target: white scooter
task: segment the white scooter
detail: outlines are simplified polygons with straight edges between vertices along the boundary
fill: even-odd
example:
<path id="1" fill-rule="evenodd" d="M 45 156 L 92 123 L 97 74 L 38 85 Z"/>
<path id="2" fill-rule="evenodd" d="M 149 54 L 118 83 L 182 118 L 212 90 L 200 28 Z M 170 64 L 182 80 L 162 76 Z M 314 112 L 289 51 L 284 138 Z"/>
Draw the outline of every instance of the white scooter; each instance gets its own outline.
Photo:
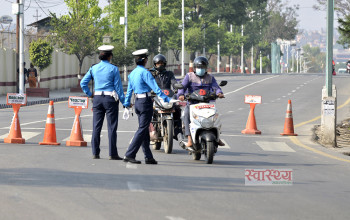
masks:
<path id="1" fill-rule="evenodd" d="M 186 100 L 191 101 L 199 101 L 199 104 L 190 104 L 190 129 L 193 146 L 189 149 L 192 155 L 194 160 L 200 160 L 201 154 L 205 154 L 205 160 L 207 164 L 212 164 L 214 156 L 217 151 L 219 140 L 220 142 L 220 136 L 221 124 L 218 111 L 217 110 L 215 102 L 209 102 L 217 99 L 216 91 L 211 93 L 208 91 L 203 89 L 195 91 L 191 94 L 186 95 Z M 182 140 L 179 145 L 184 149 L 186 144 Z M 222 81 L 219 86 L 225 86 L 227 83 L 227 81 Z"/>

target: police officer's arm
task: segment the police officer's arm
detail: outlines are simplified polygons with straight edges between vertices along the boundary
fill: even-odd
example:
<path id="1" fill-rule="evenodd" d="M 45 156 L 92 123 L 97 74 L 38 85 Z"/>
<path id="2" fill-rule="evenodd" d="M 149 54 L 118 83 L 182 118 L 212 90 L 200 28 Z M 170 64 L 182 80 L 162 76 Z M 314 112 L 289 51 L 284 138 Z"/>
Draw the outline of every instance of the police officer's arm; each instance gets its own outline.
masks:
<path id="1" fill-rule="evenodd" d="M 92 97 L 92 94 L 88 86 L 89 81 L 92 79 L 92 68 L 90 68 L 83 78 L 80 83 L 80 85 L 84 93 L 90 97 Z"/>
<path id="2" fill-rule="evenodd" d="M 130 101 L 132 96 L 133 90 L 132 85 L 130 81 L 130 74 L 128 77 L 128 85 L 127 92 L 125 98 L 125 102 L 124 100 L 123 106 L 128 107 L 131 105 Z"/>
<path id="3" fill-rule="evenodd" d="M 156 81 L 152 75 L 149 71 L 144 71 L 144 74 L 143 72 L 142 77 L 144 81 L 157 95 L 158 96 L 162 98 L 165 102 L 169 102 L 170 101 L 169 97 L 164 94 L 159 87 L 156 82 Z"/>
<path id="4" fill-rule="evenodd" d="M 219 98 L 224 98 L 224 95 L 219 85 L 218 85 L 216 80 L 215 77 L 212 76 L 212 88 L 216 90 L 216 96 L 217 94 Z"/>
<path id="5" fill-rule="evenodd" d="M 118 67 L 116 67 L 116 71 L 114 81 L 114 89 L 117 93 L 119 97 L 120 102 L 123 103 L 125 102 L 125 96 L 124 94 L 122 82 L 120 77 L 120 73 Z"/>
<path id="6" fill-rule="evenodd" d="M 178 97 L 182 102 L 184 99 L 184 94 L 187 89 L 189 86 L 190 85 L 189 74 L 186 74 L 186 75 L 182 82 L 183 88 L 184 89 L 179 89 L 178 92 Z M 183 96 L 182 97 L 182 98 L 179 97 Z"/>

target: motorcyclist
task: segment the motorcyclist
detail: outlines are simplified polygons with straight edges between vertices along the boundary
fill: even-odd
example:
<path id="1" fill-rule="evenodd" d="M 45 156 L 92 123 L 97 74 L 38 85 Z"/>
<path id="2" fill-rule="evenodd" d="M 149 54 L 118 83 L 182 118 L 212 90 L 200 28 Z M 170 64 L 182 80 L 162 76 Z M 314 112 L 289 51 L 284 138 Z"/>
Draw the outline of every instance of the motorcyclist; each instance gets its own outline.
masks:
<path id="1" fill-rule="evenodd" d="M 184 96 L 185 92 L 191 93 L 197 90 L 201 89 L 205 89 L 211 91 L 216 91 L 216 95 L 220 98 L 224 98 L 224 95 L 221 89 L 217 83 L 214 77 L 207 72 L 208 64 L 209 64 L 208 59 L 202 56 L 196 57 L 193 63 L 194 67 L 194 72 L 188 72 L 182 82 L 183 88 L 178 91 L 178 99 L 182 101 L 184 100 Z M 190 121 L 190 117 L 189 104 L 196 104 L 192 100 L 191 103 L 188 102 L 185 108 L 184 113 L 185 137 L 186 135 L 188 137 L 188 141 L 185 148 L 191 148 L 193 144 L 191 136 L 189 127 Z M 220 147 L 225 145 L 220 139 L 219 143 Z"/>
<path id="2" fill-rule="evenodd" d="M 166 70 L 166 67 L 167 61 L 165 56 L 161 54 L 157 54 L 153 59 L 153 68 L 151 69 L 150 70 L 156 81 L 160 89 L 165 89 L 172 90 L 174 84 L 177 83 L 176 79 L 173 72 L 171 71 Z M 181 128 L 182 126 L 181 117 L 181 108 L 177 105 L 175 105 L 175 112 L 173 113 L 174 121 L 174 139 L 178 141 L 178 135 L 183 133 Z"/>

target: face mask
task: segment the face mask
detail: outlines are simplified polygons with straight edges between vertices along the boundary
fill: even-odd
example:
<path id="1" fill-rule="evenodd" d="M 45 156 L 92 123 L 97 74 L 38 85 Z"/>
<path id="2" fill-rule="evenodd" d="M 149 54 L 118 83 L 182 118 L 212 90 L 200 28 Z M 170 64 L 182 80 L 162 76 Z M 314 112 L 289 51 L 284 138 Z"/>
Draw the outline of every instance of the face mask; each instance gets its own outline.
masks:
<path id="1" fill-rule="evenodd" d="M 155 67 L 156 70 L 160 72 L 163 72 L 161 71 L 165 70 L 165 66 L 163 65 L 162 65 L 158 67 Z"/>
<path id="2" fill-rule="evenodd" d="M 204 76 L 206 72 L 206 69 L 202 69 L 196 68 L 196 72 L 195 72 L 197 76 Z"/>

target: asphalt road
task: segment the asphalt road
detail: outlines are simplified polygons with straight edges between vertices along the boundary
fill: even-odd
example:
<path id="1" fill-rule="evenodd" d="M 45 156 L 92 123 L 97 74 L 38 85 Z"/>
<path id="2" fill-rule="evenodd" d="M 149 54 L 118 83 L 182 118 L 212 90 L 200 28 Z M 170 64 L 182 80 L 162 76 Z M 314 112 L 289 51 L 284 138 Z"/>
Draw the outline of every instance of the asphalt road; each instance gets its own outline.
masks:
<path id="1" fill-rule="evenodd" d="M 66 147 L 64 140 L 69 137 L 74 117 L 74 110 L 68 108 L 67 102 L 54 103 L 57 138 L 62 146 L 42 146 L 37 144 L 43 140 L 48 104 L 22 107 L 19 114 L 21 124 L 22 134 L 26 139 L 26 144 L 4 144 L 3 139 L 8 132 L 13 113 L 11 109 L 0 109 L 0 219 L 161 219 L 178 220 L 211 219 L 348 219 L 349 214 L 350 190 L 349 184 L 350 158 L 331 149 L 326 149 L 311 140 L 313 125 L 320 124 L 321 100 L 321 91 L 325 81 L 324 76 L 320 74 L 260 75 L 239 75 L 217 74 L 217 80 L 228 80 L 228 85 L 222 88 L 227 98 L 217 101 L 222 123 L 222 138 L 228 145 L 219 149 L 212 164 L 205 164 L 204 160 L 196 161 L 174 141 L 174 154 L 165 154 L 162 150 L 153 152 L 159 165 L 145 165 L 141 149 L 136 157 L 144 163 L 137 165 L 108 160 L 108 136 L 105 122 L 102 134 L 101 151 L 102 160 L 91 160 L 91 148 L 92 114 L 91 110 L 83 110 L 81 119 L 88 147 Z M 293 169 L 293 185 L 245 186 L 245 169 Z M 350 76 L 340 75 L 333 78 L 334 82 L 337 87 L 338 121 L 350 116 L 348 101 L 349 97 Z M 257 105 L 255 109 L 256 123 L 262 135 L 245 135 L 240 132 L 245 128 L 249 112 L 249 105 L 244 103 L 244 95 L 262 95 L 262 104 Z M 135 116 L 126 121 L 121 120 L 121 112 L 118 133 L 118 153 L 123 156 L 137 127 L 137 120 Z M 283 130 L 287 105 L 290 98 L 292 106 L 296 137 L 285 137 L 280 135 Z"/>

